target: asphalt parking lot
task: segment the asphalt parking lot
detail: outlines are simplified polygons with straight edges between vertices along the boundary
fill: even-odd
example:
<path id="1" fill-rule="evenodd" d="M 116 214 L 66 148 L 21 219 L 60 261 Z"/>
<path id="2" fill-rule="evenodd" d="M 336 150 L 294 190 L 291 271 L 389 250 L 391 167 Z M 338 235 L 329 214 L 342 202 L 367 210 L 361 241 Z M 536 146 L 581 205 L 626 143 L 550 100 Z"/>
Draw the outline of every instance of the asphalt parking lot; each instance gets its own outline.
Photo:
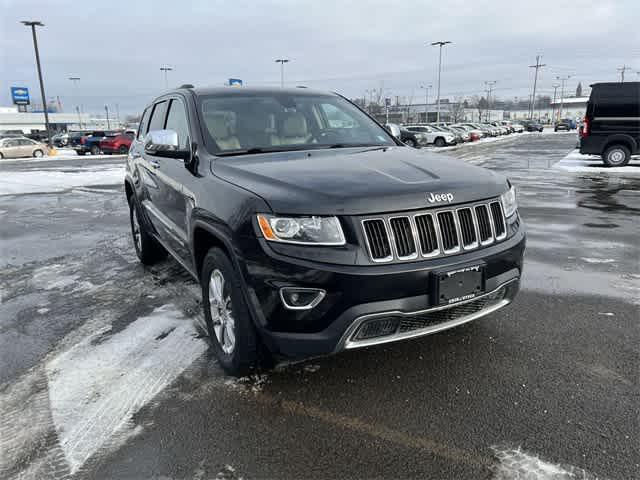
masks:
<path id="1" fill-rule="evenodd" d="M 128 211 L 118 176 L 124 160 L 118 157 L 0 163 L 0 213 L 2 217 L 0 296 L 0 478 L 239 479 L 275 478 L 568 479 L 640 479 L 640 349 L 640 166 L 613 173 L 601 169 L 565 171 L 553 167 L 575 147 L 575 133 L 515 135 L 490 143 L 448 149 L 443 153 L 502 172 L 514 181 L 529 234 L 523 285 L 519 298 L 508 308 L 459 328 L 415 340 L 280 366 L 276 370 L 240 380 L 226 377 L 210 356 L 202 327 L 199 287 L 171 260 L 147 270 L 137 262 L 129 233 Z"/>

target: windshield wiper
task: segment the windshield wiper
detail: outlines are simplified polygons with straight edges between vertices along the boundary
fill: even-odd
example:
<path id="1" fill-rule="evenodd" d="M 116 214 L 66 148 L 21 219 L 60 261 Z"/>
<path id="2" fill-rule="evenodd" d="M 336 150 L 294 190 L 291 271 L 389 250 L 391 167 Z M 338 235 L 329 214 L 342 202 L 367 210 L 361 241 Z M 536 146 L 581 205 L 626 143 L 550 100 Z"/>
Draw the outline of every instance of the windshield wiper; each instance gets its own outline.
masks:
<path id="1" fill-rule="evenodd" d="M 299 146 L 297 147 L 289 147 L 285 148 L 279 147 L 264 147 L 266 148 L 257 147 L 246 149 L 241 150 L 225 151 L 217 153 L 216 156 L 231 156 L 246 155 L 266 153 L 283 152 L 300 150 L 307 149 L 309 146 Z"/>
<path id="2" fill-rule="evenodd" d="M 350 148 L 371 147 L 375 147 L 386 148 L 391 145 L 386 145 L 367 143 L 336 143 L 338 144 L 334 144 L 323 147 L 332 149 L 337 148 Z"/>

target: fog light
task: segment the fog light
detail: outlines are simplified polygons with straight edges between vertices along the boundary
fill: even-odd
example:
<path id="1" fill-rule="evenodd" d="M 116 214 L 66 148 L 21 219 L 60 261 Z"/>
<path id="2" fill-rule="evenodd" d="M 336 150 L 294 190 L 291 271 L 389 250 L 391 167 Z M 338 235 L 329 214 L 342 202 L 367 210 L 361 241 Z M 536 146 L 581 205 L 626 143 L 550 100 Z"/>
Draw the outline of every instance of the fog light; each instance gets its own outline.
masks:
<path id="1" fill-rule="evenodd" d="M 326 293 L 323 289 L 294 287 L 284 287 L 279 290 L 281 300 L 286 309 L 293 310 L 308 310 L 314 308 L 322 301 L 326 294 Z"/>

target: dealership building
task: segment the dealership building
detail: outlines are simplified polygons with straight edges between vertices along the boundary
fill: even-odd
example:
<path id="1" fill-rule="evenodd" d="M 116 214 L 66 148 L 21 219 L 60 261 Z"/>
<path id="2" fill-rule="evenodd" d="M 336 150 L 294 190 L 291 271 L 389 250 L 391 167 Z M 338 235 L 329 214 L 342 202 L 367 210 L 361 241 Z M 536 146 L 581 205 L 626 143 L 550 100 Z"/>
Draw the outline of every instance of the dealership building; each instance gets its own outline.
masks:
<path id="1" fill-rule="evenodd" d="M 44 112 L 20 112 L 16 106 L 10 107 L 0 107 L 0 133 L 4 131 L 20 131 L 25 134 L 43 132 L 46 130 L 44 117 Z M 92 118 L 89 114 L 83 113 L 73 113 L 51 112 L 48 113 L 49 121 L 52 132 L 86 130 L 107 128 L 107 122 L 105 118 Z M 113 119 L 108 123 L 111 128 L 116 128 L 116 121 Z"/>

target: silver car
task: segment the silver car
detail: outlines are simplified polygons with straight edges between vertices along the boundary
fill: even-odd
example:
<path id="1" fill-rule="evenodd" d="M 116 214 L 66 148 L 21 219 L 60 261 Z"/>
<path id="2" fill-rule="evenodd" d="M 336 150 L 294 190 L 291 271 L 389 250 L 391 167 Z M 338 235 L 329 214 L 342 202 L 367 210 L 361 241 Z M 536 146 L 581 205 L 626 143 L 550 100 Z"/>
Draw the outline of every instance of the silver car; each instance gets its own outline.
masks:
<path id="1" fill-rule="evenodd" d="M 40 143 L 25 137 L 2 138 L 0 141 L 0 159 L 5 158 L 35 157 L 38 158 L 48 154 L 49 150 L 46 144 Z"/>

